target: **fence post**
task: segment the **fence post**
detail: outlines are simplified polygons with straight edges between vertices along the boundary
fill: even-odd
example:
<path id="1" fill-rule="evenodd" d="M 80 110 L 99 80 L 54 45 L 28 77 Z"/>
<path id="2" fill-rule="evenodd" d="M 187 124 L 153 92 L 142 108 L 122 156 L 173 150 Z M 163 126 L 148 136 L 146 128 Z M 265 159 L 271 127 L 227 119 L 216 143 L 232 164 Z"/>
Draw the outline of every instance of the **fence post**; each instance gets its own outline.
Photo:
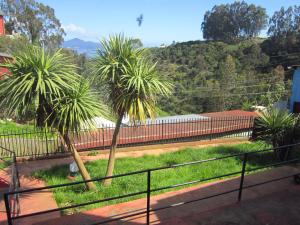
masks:
<path id="1" fill-rule="evenodd" d="M 211 121 L 210 126 L 210 140 L 212 140 L 212 134 L 213 136 L 212 131 L 213 127 L 212 123 L 213 119 L 211 116 L 210 121 Z"/>
<path id="2" fill-rule="evenodd" d="M 148 170 L 147 173 L 147 219 L 146 217 L 147 221 L 146 220 L 147 224 L 148 225 L 150 224 L 150 206 L 151 190 L 151 170 Z"/>
<path id="3" fill-rule="evenodd" d="M 46 151 L 47 157 L 49 155 L 49 151 L 48 144 L 47 132 L 45 128 L 44 134 L 45 133 L 46 147 Z"/>
<path id="4" fill-rule="evenodd" d="M 103 149 L 105 149 L 105 145 L 104 136 L 104 124 L 102 127 L 102 137 Z"/>
<path id="5" fill-rule="evenodd" d="M 162 127 L 162 141 L 164 137 L 164 121 L 163 120 L 161 121 Z"/>
<path id="6" fill-rule="evenodd" d="M 241 175 L 240 184 L 238 197 L 238 201 L 241 201 L 242 194 L 244 181 L 245 171 L 248 157 L 248 153 L 245 153 L 244 155 L 242 168 Z"/>
<path id="7" fill-rule="evenodd" d="M 5 204 L 7 219 L 7 224 L 10 225 L 14 225 L 12 224 L 11 213 L 9 201 L 8 194 L 6 193 L 5 192 L 4 197 Z"/>

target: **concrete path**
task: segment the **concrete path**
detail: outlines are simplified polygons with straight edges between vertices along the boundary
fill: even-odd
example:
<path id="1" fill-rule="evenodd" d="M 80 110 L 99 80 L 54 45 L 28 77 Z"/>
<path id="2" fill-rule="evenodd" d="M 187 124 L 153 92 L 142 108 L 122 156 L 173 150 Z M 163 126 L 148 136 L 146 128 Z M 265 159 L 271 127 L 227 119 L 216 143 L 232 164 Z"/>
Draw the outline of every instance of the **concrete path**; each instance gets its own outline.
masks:
<path id="1" fill-rule="evenodd" d="M 151 224 L 188 225 L 194 225 L 198 224 L 205 225 L 264 225 L 294 225 L 299 224 L 300 218 L 299 210 L 300 204 L 300 187 L 294 184 L 292 178 L 279 181 L 258 186 L 244 190 L 242 202 L 237 203 L 237 192 L 232 193 L 188 204 L 184 205 L 181 203 L 232 190 L 238 188 L 240 180 L 239 178 L 235 178 L 196 186 L 169 192 L 155 196 L 151 198 L 151 208 L 155 209 L 169 205 L 178 206 L 151 213 Z M 146 202 L 145 198 L 134 201 L 103 207 L 56 219 L 52 219 L 38 223 L 32 223 L 36 225 L 87 225 L 131 214 L 131 213 L 145 210 Z M 267 171 L 246 176 L 245 181 L 245 186 L 254 184 L 294 174 L 300 172 L 298 167 L 285 166 Z M 145 224 L 145 215 L 141 215 L 109 224 Z M 277 221 L 286 221 L 286 223 L 277 223 Z"/>

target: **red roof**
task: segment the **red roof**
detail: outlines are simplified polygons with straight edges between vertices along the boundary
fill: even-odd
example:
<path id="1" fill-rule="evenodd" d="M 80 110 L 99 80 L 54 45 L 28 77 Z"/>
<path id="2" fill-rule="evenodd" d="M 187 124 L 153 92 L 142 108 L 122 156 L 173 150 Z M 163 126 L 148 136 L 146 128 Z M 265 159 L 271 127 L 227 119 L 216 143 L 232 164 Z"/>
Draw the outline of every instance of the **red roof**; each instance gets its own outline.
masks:
<path id="1" fill-rule="evenodd" d="M 229 111 L 216 112 L 200 114 L 201 116 L 214 117 L 224 117 L 235 116 L 239 116 L 243 117 L 248 116 L 255 117 L 259 115 L 255 112 L 246 111 L 242 110 L 231 110 Z"/>
<path id="2" fill-rule="evenodd" d="M 0 63 L 3 63 L 7 60 L 11 60 L 12 58 L 10 55 L 3 53 L 0 52 Z M 1 80 L 4 74 L 9 74 L 9 70 L 6 68 L 0 67 L 0 78 Z"/>

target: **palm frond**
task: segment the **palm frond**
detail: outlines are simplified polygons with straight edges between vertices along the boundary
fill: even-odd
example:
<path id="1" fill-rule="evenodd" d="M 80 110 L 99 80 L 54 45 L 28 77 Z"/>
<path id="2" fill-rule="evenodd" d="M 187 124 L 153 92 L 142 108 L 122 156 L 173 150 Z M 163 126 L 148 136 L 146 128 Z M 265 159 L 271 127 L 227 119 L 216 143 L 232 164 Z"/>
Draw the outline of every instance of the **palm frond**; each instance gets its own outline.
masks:
<path id="1" fill-rule="evenodd" d="M 162 94 L 166 96 L 171 93 L 172 85 L 158 75 L 156 71 L 156 64 L 151 64 L 146 58 L 145 53 L 145 49 L 134 47 L 132 39 L 126 38 L 122 35 L 114 35 L 109 38 L 109 40 L 103 40 L 102 45 L 103 49 L 98 51 L 98 55 L 95 60 L 95 74 L 99 79 L 101 83 L 105 86 L 112 109 L 119 115 L 127 113 L 132 121 L 138 120 L 143 121 L 149 116 L 154 118 L 155 114 L 157 97 Z"/>
<path id="2" fill-rule="evenodd" d="M 55 99 L 53 103 L 54 103 L 53 111 L 48 119 L 51 126 L 58 128 L 59 132 L 66 133 L 70 131 L 75 131 L 77 134 L 81 129 L 95 128 L 95 123 L 93 119 L 98 116 L 107 117 L 108 113 L 107 107 L 97 99 L 97 93 L 92 91 L 91 91 L 89 83 L 83 80 L 73 89 L 71 89 L 63 97 Z"/>
<path id="3" fill-rule="evenodd" d="M 71 89 L 74 83 L 78 82 L 79 77 L 76 73 L 76 67 L 71 63 L 69 58 L 64 55 L 60 50 L 52 54 L 42 48 L 35 46 L 28 46 L 25 50 L 14 55 L 13 60 L 0 65 L 10 70 L 11 76 L 8 77 L 0 82 L 0 96 L 4 96 L 2 98 L 1 105 L 6 105 L 8 115 L 16 114 L 17 113 L 23 115 L 34 106 L 37 116 L 44 117 L 36 120 L 44 120 L 45 116 L 44 114 L 47 107 L 47 102 L 51 102 L 53 100 L 53 96 L 62 96 L 65 89 Z"/>

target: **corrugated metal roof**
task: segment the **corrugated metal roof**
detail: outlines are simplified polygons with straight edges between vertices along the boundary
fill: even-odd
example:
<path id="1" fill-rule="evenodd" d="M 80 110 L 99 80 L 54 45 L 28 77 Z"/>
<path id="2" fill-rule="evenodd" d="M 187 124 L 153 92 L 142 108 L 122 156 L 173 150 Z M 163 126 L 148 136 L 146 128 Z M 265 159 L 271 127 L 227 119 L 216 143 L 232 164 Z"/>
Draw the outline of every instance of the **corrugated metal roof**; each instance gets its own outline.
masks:
<path id="1" fill-rule="evenodd" d="M 187 121 L 194 120 L 199 120 L 208 119 L 208 117 L 196 114 L 188 114 L 186 115 L 180 115 L 170 116 L 162 117 L 158 117 L 152 120 L 153 119 L 149 119 L 151 118 L 146 119 L 146 124 L 152 124 L 169 123 L 175 123 Z M 130 122 L 129 122 L 125 124 L 123 123 L 124 125 L 131 126 L 134 124 Z"/>

